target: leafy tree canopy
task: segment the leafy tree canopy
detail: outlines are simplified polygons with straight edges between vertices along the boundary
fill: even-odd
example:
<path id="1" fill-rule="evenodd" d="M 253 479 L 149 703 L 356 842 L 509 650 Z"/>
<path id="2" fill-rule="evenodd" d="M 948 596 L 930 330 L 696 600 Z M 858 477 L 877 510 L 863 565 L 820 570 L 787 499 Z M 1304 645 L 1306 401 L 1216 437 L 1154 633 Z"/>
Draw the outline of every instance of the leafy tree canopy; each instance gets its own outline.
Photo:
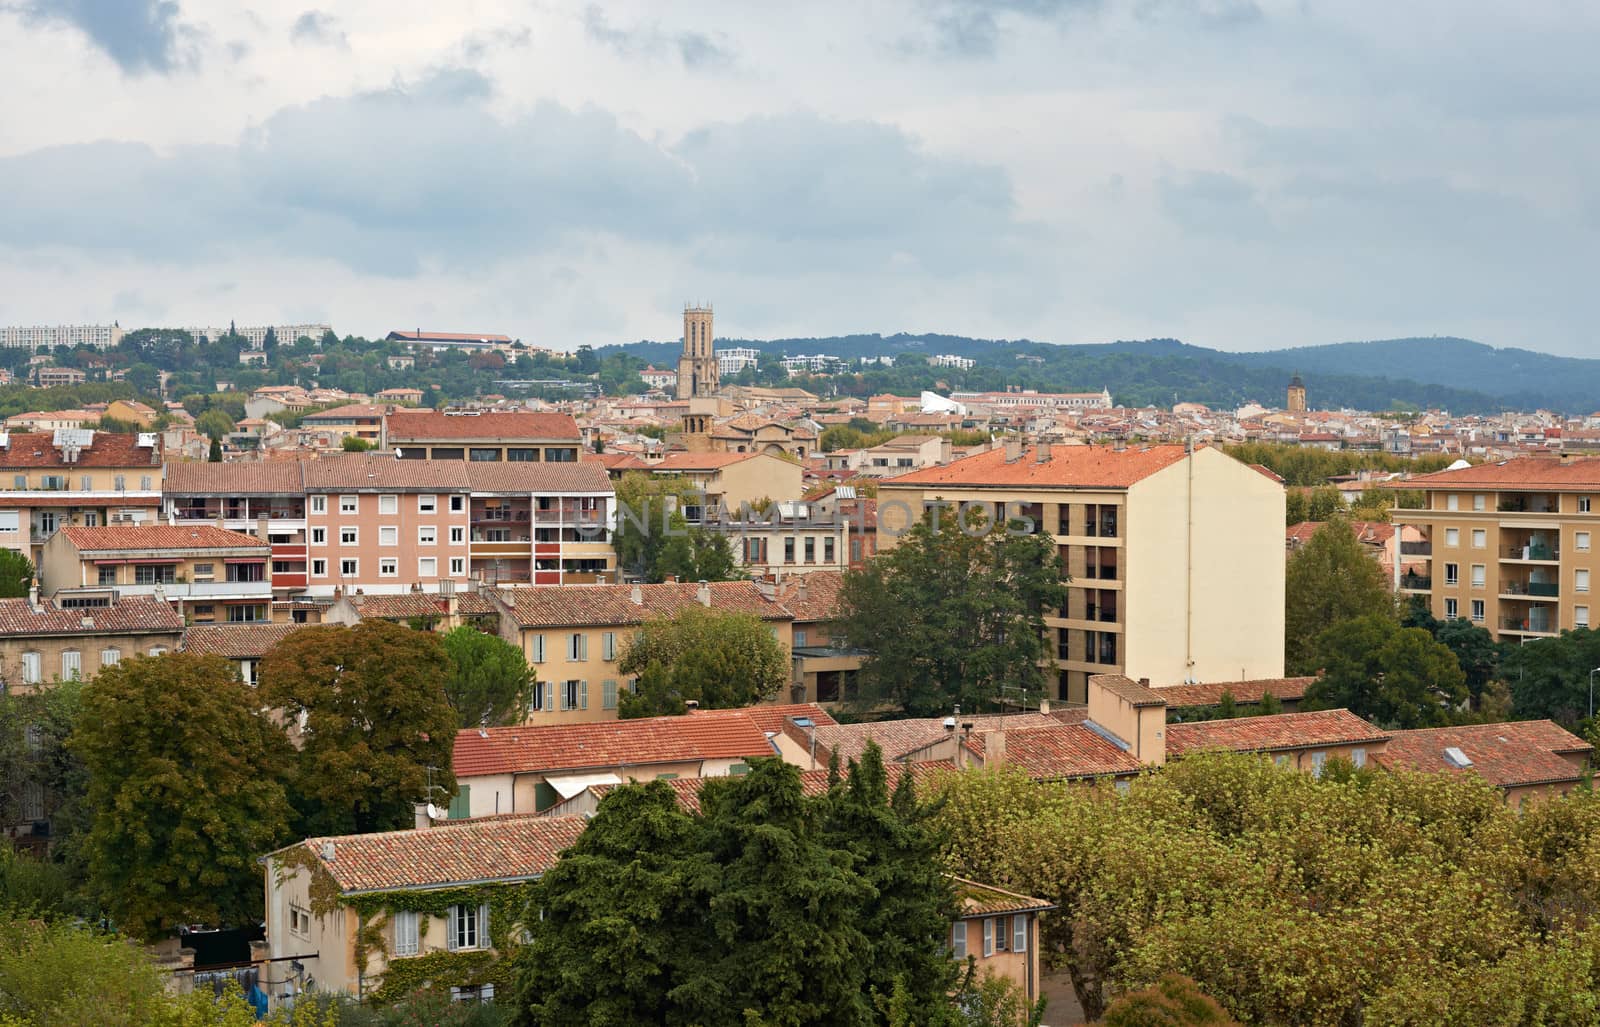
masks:
<path id="1" fill-rule="evenodd" d="M 1375 614 L 1394 616 L 1394 600 L 1380 568 L 1368 554 L 1347 521 L 1335 518 L 1322 525 L 1305 545 L 1289 557 L 1286 571 L 1285 664 L 1290 673 L 1305 674 L 1318 671 L 1316 641 L 1325 630 L 1341 622 Z"/>
<path id="2" fill-rule="evenodd" d="M 33 581 L 34 568 L 30 560 L 18 551 L 4 547 L 0 552 L 0 597 L 20 597 L 28 595 L 30 586 Z"/>
<path id="3" fill-rule="evenodd" d="M 1403 729 L 1442 726 L 1452 721 L 1455 709 L 1467 699 L 1466 679 L 1452 651 L 1421 628 L 1403 628 L 1386 614 L 1371 614 L 1334 624 L 1319 636 L 1316 643 L 1317 662 L 1323 669 L 1322 675 L 1307 688 L 1302 706 L 1307 709 L 1344 708 L 1387 727 Z"/>
<path id="4" fill-rule="evenodd" d="M 444 683 L 445 695 L 457 715 L 457 727 L 468 728 L 482 724 L 501 725 L 520 723 L 525 718 L 531 700 L 534 675 L 521 650 L 497 636 L 485 633 L 470 625 L 462 625 L 443 635 L 442 643 L 452 665 Z"/>
<path id="5" fill-rule="evenodd" d="M 683 713 L 687 701 L 695 700 L 704 708 L 730 708 L 750 705 L 775 697 L 789 679 L 789 655 L 765 622 L 753 615 L 729 611 L 715 611 L 696 605 L 681 610 L 675 617 L 648 620 L 633 639 L 627 642 L 618 663 L 619 673 L 640 678 L 637 691 L 624 691 L 619 698 L 619 715 L 625 718 Z"/>

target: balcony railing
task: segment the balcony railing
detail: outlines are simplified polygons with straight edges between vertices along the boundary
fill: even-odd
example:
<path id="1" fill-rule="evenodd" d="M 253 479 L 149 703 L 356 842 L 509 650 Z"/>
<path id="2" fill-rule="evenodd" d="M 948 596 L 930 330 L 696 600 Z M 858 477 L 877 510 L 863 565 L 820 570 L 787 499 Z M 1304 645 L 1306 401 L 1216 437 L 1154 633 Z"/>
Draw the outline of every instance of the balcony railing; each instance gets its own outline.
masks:
<path id="1" fill-rule="evenodd" d="M 1513 582 L 1505 583 L 1502 587 L 1502 594 L 1534 597 L 1553 598 L 1559 597 L 1559 583 L 1531 582 Z"/>
<path id="2" fill-rule="evenodd" d="M 1531 543 L 1526 545 L 1502 547 L 1500 556 L 1504 559 L 1514 560 L 1557 561 L 1560 557 L 1559 549 L 1544 543 Z"/>
<path id="3" fill-rule="evenodd" d="M 1424 591 L 1432 590 L 1432 576 L 1408 575 L 1401 578 L 1401 590 Z"/>
<path id="4" fill-rule="evenodd" d="M 1431 541 L 1403 542 L 1401 544 L 1401 554 L 1408 556 L 1428 556 L 1432 554 L 1432 548 Z"/>
<path id="5" fill-rule="evenodd" d="M 1525 632 L 1533 632 L 1555 634 L 1555 629 L 1548 619 L 1538 618 L 1522 618 L 1511 616 L 1513 617 L 1501 617 L 1499 625 L 1501 630 Z"/>

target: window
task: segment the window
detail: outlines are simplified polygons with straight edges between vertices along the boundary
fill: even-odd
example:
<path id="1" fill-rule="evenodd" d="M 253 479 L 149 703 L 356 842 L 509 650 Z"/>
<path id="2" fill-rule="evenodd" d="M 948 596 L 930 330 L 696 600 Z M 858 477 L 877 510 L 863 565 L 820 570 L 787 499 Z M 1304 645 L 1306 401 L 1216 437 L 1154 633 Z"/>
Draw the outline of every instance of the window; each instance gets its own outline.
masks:
<path id="1" fill-rule="evenodd" d="M 358 544 L 358 528 L 353 526 L 340 528 L 340 546 L 352 546 Z"/>
<path id="2" fill-rule="evenodd" d="M 152 489 L 152 476 L 146 475 L 140 477 L 140 486 L 141 490 L 148 491 Z"/>
<path id="3" fill-rule="evenodd" d="M 214 564 L 210 563 L 197 563 L 193 565 L 193 574 L 196 579 L 203 578 L 214 578 Z"/>
<path id="4" fill-rule="evenodd" d="M 41 653 L 31 651 L 23 653 L 23 682 L 27 684 L 36 684 L 41 682 Z"/>
<path id="5" fill-rule="evenodd" d="M 582 633 L 573 633 L 569 635 L 567 650 L 567 659 L 572 662 L 581 662 L 587 660 L 587 637 Z"/>
<path id="6" fill-rule="evenodd" d="M 398 559 L 391 557 L 385 557 L 379 559 L 379 577 L 398 577 Z"/>
<path id="7" fill-rule="evenodd" d="M 506 457 L 509 462 L 536 462 L 538 459 L 538 451 L 531 448 L 508 448 L 506 452 Z"/>
<path id="8" fill-rule="evenodd" d="M 308 911 L 292 904 L 289 908 L 289 925 L 291 933 L 304 937 L 308 937 L 310 932 L 310 915 Z"/>
<path id="9" fill-rule="evenodd" d="M 124 475 L 114 475 L 114 489 L 117 491 L 125 491 L 126 487 L 126 479 Z"/>
<path id="10" fill-rule="evenodd" d="M 1486 509 L 1486 496 L 1482 494 L 1475 494 L 1473 497 L 1473 511 L 1482 511 Z"/>
<path id="11" fill-rule="evenodd" d="M 433 557 L 423 557 L 418 559 L 418 574 L 422 577 L 437 577 L 437 558 Z"/>
<path id="12" fill-rule="evenodd" d="M 420 949 L 419 926 L 419 916 L 416 911 L 402 910 L 394 913 L 392 918 L 394 926 L 394 945 L 393 954 L 397 956 L 410 956 L 417 955 Z"/>
<path id="13" fill-rule="evenodd" d="M 326 496 L 320 495 L 314 495 L 310 497 L 310 512 L 313 514 L 326 514 Z"/>
<path id="14" fill-rule="evenodd" d="M 793 564 L 795 561 L 795 555 L 796 547 L 794 538 L 791 537 L 784 540 L 784 564 Z"/>
<path id="15" fill-rule="evenodd" d="M 602 645 L 602 659 L 606 661 L 611 661 L 615 659 L 617 650 L 616 643 L 616 636 L 615 632 L 603 632 L 601 637 Z"/>
<path id="16" fill-rule="evenodd" d="M 1314 777 L 1319 778 L 1322 776 L 1326 761 L 1326 752 L 1313 752 L 1311 756 L 1312 762 L 1312 773 Z"/>
<path id="17" fill-rule="evenodd" d="M 1455 563 L 1445 563 L 1445 583 L 1448 585 L 1457 585 L 1459 582 L 1459 566 Z"/>
<path id="18" fill-rule="evenodd" d="M 1452 620 L 1457 619 L 1459 615 L 1458 610 L 1458 601 L 1454 598 L 1447 598 L 1445 601 L 1445 620 Z"/>
<path id="19" fill-rule="evenodd" d="M 437 530 L 436 526 L 419 526 L 418 531 L 418 545 L 435 545 L 437 537 Z"/>
<path id="20" fill-rule="evenodd" d="M 808 635 L 808 631 L 801 629 L 797 629 L 793 631 L 793 647 L 802 647 L 807 645 Z"/>
<path id="21" fill-rule="evenodd" d="M 1577 502 L 1577 508 L 1578 512 L 1585 513 L 1591 512 L 1591 497 L 1585 496 L 1579 496 Z"/>
<path id="22" fill-rule="evenodd" d="M 1575 548 L 1580 551 L 1590 551 L 1591 533 L 1586 531 L 1575 532 Z"/>
<path id="23" fill-rule="evenodd" d="M 448 927 L 447 934 L 448 948 L 452 950 L 476 949 L 488 947 L 488 904 L 480 906 L 464 905 L 450 906 L 447 918 Z"/>
<path id="24" fill-rule="evenodd" d="M 321 558 L 311 560 L 311 575 L 315 577 L 327 577 L 327 572 L 328 560 Z"/>
<path id="25" fill-rule="evenodd" d="M 114 585 L 117 581 L 117 571 L 115 566 L 103 566 L 98 568 L 97 581 L 98 585 Z"/>
<path id="26" fill-rule="evenodd" d="M 359 573 L 359 563 L 358 559 L 350 558 L 340 560 L 340 575 L 343 577 L 356 577 Z"/>
<path id="27" fill-rule="evenodd" d="M 212 616 L 214 612 L 214 604 L 197 604 L 191 608 L 193 612 L 196 616 Z"/>
<path id="28" fill-rule="evenodd" d="M 339 499 L 339 508 L 341 514 L 354 514 L 358 512 L 359 504 L 359 497 L 355 496 L 341 496 Z"/>
<path id="29" fill-rule="evenodd" d="M 61 656 L 61 676 L 63 680 L 69 681 L 81 678 L 81 653 L 76 650 L 64 650 Z"/>
<path id="30" fill-rule="evenodd" d="M 1473 548 L 1478 549 L 1486 548 L 1486 529 L 1472 529 L 1471 542 Z"/>
<path id="31" fill-rule="evenodd" d="M 1363 748 L 1355 748 L 1351 754 L 1351 759 L 1354 766 L 1359 769 L 1365 766 L 1366 762 L 1366 750 Z"/>
<path id="32" fill-rule="evenodd" d="M 534 634 L 530 640 L 530 662 L 535 663 L 541 663 L 545 662 L 545 636 L 542 634 Z"/>
<path id="33" fill-rule="evenodd" d="M 959 920 L 952 924 L 951 935 L 951 946 L 953 959 L 964 961 L 967 957 L 967 923 Z"/>
<path id="34" fill-rule="evenodd" d="M 449 561 L 449 574 L 452 576 L 463 576 L 466 572 L 466 560 L 462 557 L 452 557 Z"/>
<path id="35" fill-rule="evenodd" d="M 265 606 L 254 604 L 236 604 L 227 606 L 227 622 L 232 623 L 248 623 L 263 622 L 268 619 Z"/>
<path id="36" fill-rule="evenodd" d="M 1027 951 L 1028 945 L 1027 937 L 1028 933 L 1027 926 L 1027 918 L 1022 915 L 1013 915 L 1011 919 L 1012 925 L 1012 952 L 1023 953 Z"/>
<path id="37" fill-rule="evenodd" d="M 1590 571 L 1587 569 L 1579 569 L 1575 571 L 1575 591 L 1586 594 L 1589 590 L 1590 578 Z"/>
<path id="38" fill-rule="evenodd" d="M 602 709 L 613 710 L 618 708 L 617 689 L 617 682 L 613 680 L 604 680 L 602 684 Z"/>
<path id="39" fill-rule="evenodd" d="M 1475 599 L 1471 601 L 1471 620 L 1480 623 L 1485 619 L 1485 601 L 1480 599 Z"/>
<path id="40" fill-rule="evenodd" d="M 394 526 L 383 526 L 379 528 L 379 537 L 378 541 L 380 546 L 398 546 L 398 528 Z"/>
<path id="41" fill-rule="evenodd" d="M 1486 579 L 1486 565 L 1479 564 L 1475 564 L 1470 567 L 1471 579 L 1471 587 L 1479 589 L 1485 587 Z"/>
<path id="42" fill-rule="evenodd" d="M 501 458 L 501 450 L 496 447 L 471 447 L 468 452 L 468 460 L 475 462 L 498 462 Z"/>
<path id="43" fill-rule="evenodd" d="M 1446 509 L 1449 511 L 1455 511 L 1459 509 L 1459 496 L 1455 494 L 1451 494 L 1446 496 Z"/>
<path id="44" fill-rule="evenodd" d="M 1574 609 L 1574 617 L 1575 627 L 1584 628 L 1589 627 L 1589 608 L 1586 606 L 1576 606 Z"/>
<path id="45" fill-rule="evenodd" d="M 134 583 L 140 585 L 166 584 L 175 583 L 176 579 L 176 565 L 164 564 L 162 565 L 151 565 L 135 566 L 134 571 Z"/>
<path id="46" fill-rule="evenodd" d="M 432 514 L 437 512 L 437 496 L 433 495 L 418 495 L 418 512 L 422 514 Z"/>
<path id="47" fill-rule="evenodd" d="M 164 655 L 168 651 L 166 647 L 158 645 L 150 648 L 148 654 L 152 657 L 158 657 Z"/>
<path id="48" fill-rule="evenodd" d="M 382 515 L 396 515 L 398 512 L 398 496 L 393 494 L 386 494 L 379 497 L 379 513 Z"/>
<path id="49" fill-rule="evenodd" d="M 453 526 L 449 528 L 449 543 L 453 545 L 465 544 L 465 528 L 460 526 Z"/>
<path id="50" fill-rule="evenodd" d="M 14 533 L 20 530 L 20 511 L 0 511 L 0 532 Z"/>
<path id="51" fill-rule="evenodd" d="M 100 651 L 100 664 L 102 668 L 113 666 L 117 665 L 120 661 L 120 650 L 116 648 L 110 648 Z"/>
<path id="52" fill-rule="evenodd" d="M 533 685 L 532 696 L 530 704 L 530 712 L 537 712 L 550 709 L 554 687 L 552 683 L 540 681 L 535 681 Z"/>
<path id="53" fill-rule="evenodd" d="M 564 681 L 561 691 L 561 709 L 567 710 L 587 709 L 587 687 L 586 682 L 575 679 Z"/>
<path id="54" fill-rule="evenodd" d="M 546 448 L 545 453 L 545 460 L 549 462 L 577 462 L 577 448 Z"/>
<path id="55" fill-rule="evenodd" d="M 310 540 L 312 545 L 326 545 L 327 529 L 324 527 L 314 527 L 310 529 Z"/>
<path id="56" fill-rule="evenodd" d="M 815 539 L 809 537 L 804 539 L 804 562 L 808 564 L 815 562 Z"/>
<path id="57" fill-rule="evenodd" d="M 995 953 L 995 918 L 984 918 L 982 922 L 982 955 L 987 958 Z"/>
<path id="58" fill-rule="evenodd" d="M 823 562 L 827 564 L 832 564 L 835 560 L 835 540 L 831 537 L 823 539 Z"/>
<path id="59" fill-rule="evenodd" d="M 451 513 L 460 513 L 464 511 L 466 497 L 461 495 L 453 495 L 449 497 L 449 508 Z"/>

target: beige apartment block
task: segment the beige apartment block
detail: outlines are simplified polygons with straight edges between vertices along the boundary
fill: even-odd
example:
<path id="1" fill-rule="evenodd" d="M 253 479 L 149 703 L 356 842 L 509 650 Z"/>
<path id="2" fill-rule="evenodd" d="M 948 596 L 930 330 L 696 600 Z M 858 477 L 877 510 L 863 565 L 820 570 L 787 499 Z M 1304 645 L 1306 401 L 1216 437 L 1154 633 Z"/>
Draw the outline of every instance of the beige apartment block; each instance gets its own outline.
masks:
<path id="1" fill-rule="evenodd" d="M 891 548 L 930 505 L 984 503 L 1012 518 L 1028 518 L 1032 532 L 1053 538 L 1071 582 L 1068 605 L 1046 616 L 1056 677 L 1048 692 L 1054 700 L 1085 704 L 1090 674 L 1120 673 L 1165 684 L 1282 677 L 1284 632 L 1283 485 L 1275 477 L 1206 446 L 1190 452 L 1180 445 L 1127 448 L 1037 445 L 1029 449 L 1015 442 L 949 463 L 883 480 L 879 486 L 877 518 L 879 550 Z"/>
<path id="2" fill-rule="evenodd" d="M 26 598 L 0 598 L 0 692 L 14 689 L 23 693 L 57 680 L 92 679 L 105 668 L 137 655 L 156 655 L 179 648 L 184 629 L 183 619 L 169 604 L 144 597 L 130 597 L 97 608 L 65 608 L 36 594 Z"/>
<path id="3" fill-rule="evenodd" d="M 723 508 L 736 517 L 745 502 L 754 505 L 767 501 L 798 500 L 803 492 L 802 469 L 799 463 L 766 453 L 692 452 L 673 452 L 648 469 L 655 475 L 680 478 L 706 495 L 705 507 L 690 507 L 684 512 L 690 523 L 699 523 L 706 509 Z"/>
<path id="4" fill-rule="evenodd" d="M 269 567 L 272 547 L 265 539 L 208 525 L 179 526 L 173 525 L 118 526 L 101 527 L 65 526 L 46 545 L 39 565 L 40 589 L 64 607 L 82 609 L 86 615 L 139 595 L 172 603 L 179 612 L 194 622 L 257 623 L 269 620 L 272 592 Z"/>
<path id="5" fill-rule="evenodd" d="M 44 545 L 62 526 L 91 526 L 153 522 L 160 504 L 162 484 L 162 449 L 157 434 L 117 434 L 84 429 L 62 429 L 43 432 L 0 432 L 0 546 L 16 550 L 38 565 Z"/>
<path id="6" fill-rule="evenodd" d="M 1420 528 L 1427 541 L 1407 544 L 1407 562 L 1423 564 L 1425 571 L 1403 573 L 1396 582 L 1404 594 L 1425 597 L 1434 616 L 1443 619 L 1465 618 L 1507 641 L 1547 637 L 1595 623 L 1593 593 L 1600 571 L 1595 545 L 1600 523 L 1600 458 L 1561 462 L 1553 458 L 1524 458 L 1413 477 L 1395 486 L 1424 491 L 1423 509 L 1396 509 L 1391 516 L 1395 523 Z"/>

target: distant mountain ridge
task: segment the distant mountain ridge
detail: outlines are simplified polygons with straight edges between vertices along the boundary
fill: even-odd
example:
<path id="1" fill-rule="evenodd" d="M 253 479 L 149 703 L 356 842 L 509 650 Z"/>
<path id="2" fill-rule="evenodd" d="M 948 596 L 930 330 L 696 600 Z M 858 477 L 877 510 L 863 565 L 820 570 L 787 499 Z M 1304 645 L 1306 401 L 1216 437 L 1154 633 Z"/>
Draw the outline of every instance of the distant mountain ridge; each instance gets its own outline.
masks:
<path id="1" fill-rule="evenodd" d="M 1067 391 L 1109 388 L 1119 404 L 1169 406 L 1175 399 L 1225 407 L 1251 402 L 1281 407 L 1288 378 L 1296 372 L 1304 376 L 1313 408 L 1353 407 L 1372 410 L 1442 408 L 1458 413 L 1494 413 L 1503 410 L 1545 408 L 1584 414 L 1600 407 L 1600 360 L 1557 356 L 1450 337 L 1412 338 L 1340 343 L 1236 354 L 1165 339 L 1062 346 L 1030 340 L 994 340 L 930 333 L 759 340 L 718 339 L 718 348 L 739 346 L 787 354 L 823 354 L 848 359 L 905 353 L 950 354 L 977 360 L 978 366 L 966 372 L 939 368 L 936 376 L 959 388 L 986 389 L 1010 386 Z M 602 352 L 621 350 L 660 366 L 674 366 L 679 343 L 642 342 L 602 348 Z M 872 381 L 885 387 L 916 387 L 919 376 L 872 371 Z"/>

